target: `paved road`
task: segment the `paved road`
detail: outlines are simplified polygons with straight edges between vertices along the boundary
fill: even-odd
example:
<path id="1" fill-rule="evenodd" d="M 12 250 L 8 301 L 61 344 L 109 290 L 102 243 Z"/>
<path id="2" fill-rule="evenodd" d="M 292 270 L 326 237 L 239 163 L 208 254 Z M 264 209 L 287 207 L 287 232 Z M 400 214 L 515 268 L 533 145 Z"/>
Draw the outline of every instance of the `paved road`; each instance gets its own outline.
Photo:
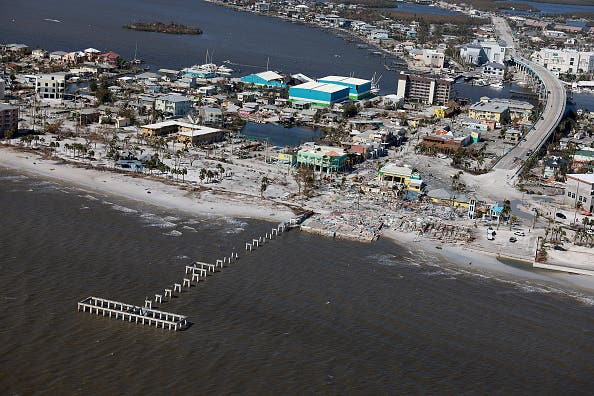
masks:
<path id="1" fill-rule="evenodd" d="M 519 144 L 509 151 L 499 161 L 494 168 L 513 171 L 513 175 L 516 175 L 524 160 L 528 157 L 530 152 L 538 150 L 554 131 L 561 120 L 565 112 L 566 102 L 566 92 L 564 87 L 560 80 L 553 75 L 545 68 L 532 62 L 528 59 L 524 58 L 516 51 L 511 30 L 505 19 L 501 17 L 493 17 L 493 23 L 501 38 L 505 40 L 511 48 L 509 53 L 517 62 L 521 62 L 530 67 L 537 73 L 544 84 L 548 93 L 546 97 L 546 101 L 544 105 L 542 116 Z"/>

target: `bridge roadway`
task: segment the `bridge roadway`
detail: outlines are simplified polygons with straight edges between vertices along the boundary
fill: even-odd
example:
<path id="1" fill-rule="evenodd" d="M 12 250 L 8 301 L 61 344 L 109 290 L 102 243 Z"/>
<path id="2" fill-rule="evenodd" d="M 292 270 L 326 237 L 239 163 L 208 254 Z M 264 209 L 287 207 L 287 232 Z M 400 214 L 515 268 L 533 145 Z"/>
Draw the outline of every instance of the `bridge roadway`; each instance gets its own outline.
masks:
<path id="1" fill-rule="evenodd" d="M 493 21 L 495 28 L 510 47 L 509 54 L 512 60 L 516 63 L 524 66 L 531 70 L 541 81 L 544 85 L 545 89 L 545 102 L 541 116 L 520 142 L 506 153 L 495 165 L 493 169 L 500 169 L 510 171 L 512 179 L 517 175 L 521 167 L 523 160 L 527 159 L 532 151 L 536 151 L 542 147 L 555 130 L 564 115 L 566 106 L 566 91 L 561 81 L 545 68 L 528 60 L 516 53 L 515 46 L 511 30 L 505 19 L 501 17 L 493 17 Z"/>

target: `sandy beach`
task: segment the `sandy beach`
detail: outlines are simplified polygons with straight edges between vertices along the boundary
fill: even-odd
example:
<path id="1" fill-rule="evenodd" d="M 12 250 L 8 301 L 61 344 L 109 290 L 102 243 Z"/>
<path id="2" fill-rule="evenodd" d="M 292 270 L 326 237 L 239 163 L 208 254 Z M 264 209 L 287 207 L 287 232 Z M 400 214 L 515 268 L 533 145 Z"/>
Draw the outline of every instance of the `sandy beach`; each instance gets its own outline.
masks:
<path id="1" fill-rule="evenodd" d="M 150 179 L 146 177 L 135 177 L 131 174 L 125 174 L 73 166 L 60 160 L 44 159 L 32 152 L 19 150 L 13 147 L 0 147 L 0 166 L 73 185 L 83 189 L 114 195 L 169 209 L 195 214 L 257 219 L 276 222 L 286 221 L 295 215 L 287 206 L 252 195 L 212 189 L 202 191 L 182 190 L 178 186 Z M 547 285 L 557 285 L 564 289 L 576 290 L 578 294 L 572 297 L 580 297 L 579 292 L 594 293 L 594 277 L 583 275 L 575 275 L 558 272 L 532 269 L 529 263 L 524 263 L 513 266 L 502 263 L 495 255 L 458 245 L 442 243 L 424 238 L 415 239 L 415 234 L 387 229 L 383 229 L 382 236 L 410 249 L 431 254 L 457 265 L 455 272 L 496 279 L 506 282 L 515 281 L 523 282 L 534 281 Z M 554 286 L 546 290 L 555 290 Z"/>
<path id="2" fill-rule="evenodd" d="M 244 218 L 251 218 L 277 222 L 285 221 L 295 216 L 287 206 L 258 197 L 245 194 L 228 193 L 224 191 L 208 189 L 204 191 L 184 191 L 176 186 L 142 177 L 136 177 L 132 174 L 124 174 L 72 166 L 64 162 L 42 158 L 34 153 L 19 150 L 3 146 L 0 150 L 0 166 L 74 185 L 86 189 L 115 195 L 170 209 L 179 210 L 193 214 L 214 215 Z"/>

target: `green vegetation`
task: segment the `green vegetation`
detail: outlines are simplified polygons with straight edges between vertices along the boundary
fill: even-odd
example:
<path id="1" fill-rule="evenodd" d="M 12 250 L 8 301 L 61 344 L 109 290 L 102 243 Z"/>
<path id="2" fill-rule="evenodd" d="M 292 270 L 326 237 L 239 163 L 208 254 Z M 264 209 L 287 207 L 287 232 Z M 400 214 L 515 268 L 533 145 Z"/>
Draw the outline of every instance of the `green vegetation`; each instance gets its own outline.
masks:
<path id="1" fill-rule="evenodd" d="M 155 32 L 171 34 L 183 34 L 198 35 L 203 33 L 201 29 L 197 28 L 174 23 L 174 22 L 167 24 L 160 22 L 135 22 L 123 26 L 124 28 L 134 30 L 151 32 Z"/>

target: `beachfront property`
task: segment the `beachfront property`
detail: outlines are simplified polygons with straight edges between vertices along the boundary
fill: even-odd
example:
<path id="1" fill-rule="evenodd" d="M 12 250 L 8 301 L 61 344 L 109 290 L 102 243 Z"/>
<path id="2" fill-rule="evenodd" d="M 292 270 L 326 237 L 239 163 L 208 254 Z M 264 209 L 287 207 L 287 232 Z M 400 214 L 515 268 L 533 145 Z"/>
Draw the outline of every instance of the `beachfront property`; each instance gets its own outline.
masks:
<path id="1" fill-rule="evenodd" d="M 399 166 L 393 163 L 386 163 L 378 172 L 378 180 L 389 186 L 400 186 L 405 189 L 414 191 L 421 192 L 423 185 L 423 181 L 419 174 L 413 170 L 411 166 Z"/>
<path id="2" fill-rule="evenodd" d="M 296 163 L 300 166 L 312 166 L 316 171 L 329 173 L 334 172 L 339 172 L 345 169 L 346 163 L 347 153 L 341 148 L 329 146 L 321 146 L 310 143 L 304 145 L 297 153 Z"/>
<path id="3" fill-rule="evenodd" d="M 431 202 L 436 203 L 444 204 L 455 207 L 464 207 L 468 208 L 468 218 L 475 218 L 476 207 L 479 200 L 475 194 L 468 194 L 461 192 L 454 191 L 443 188 L 428 191 L 427 196 Z"/>
<path id="4" fill-rule="evenodd" d="M 315 81 L 312 81 L 290 87 L 289 92 L 289 100 L 294 101 L 307 101 L 319 105 L 326 106 L 348 99 L 350 95 L 350 88 L 349 86 L 327 83 L 323 83 Z"/>
<path id="5" fill-rule="evenodd" d="M 62 99 L 64 95 L 65 86 L 66 82 L 66 73 L 52 73 L 50 74 L 40 74 L 35 76 L 35 89 L 37 96 L 41 99 Z"/>
<path id="6" fill-rule="evenodd" d="M 409 74 L 401 70 L 398 83 L 397 95 L 403 97 L 408 101 L 429 104 L 440 104 L 444 105 L 451 99 L 451 86 L 454 80 L 447 78 L 442 78 Z"/>
<path id="7" fill-rule="evenodd" d="M 4 80 L 0 78 L 0 100 L 3 100 L 5 95 L 5 90 L 6 84 Z"/>
<path id="8" fill-rule="evenodd" d="M 326 83 L 338 85 L 345 86 L 349 88 L 349 98 L 353 100 L 357 100 L 362 99 L 371 95 L 371 81 L 357 78 L 340 76 L 327 76 L 316 80 L 320 83 Z"/>
<path id="9" fill-rule="evenodd" d="M 6 132 L 11 132 L 15 135 L 18 130 L 18 107 L 0 103 L 0 137 L 4 137 Z"/>
<path id="10" fill-rule="evenodd" d="M 206 144 L 222 140 L 224 138 L 224 134 L 221 130 L 177 120 L 169 120 L 157 123 L 149 124 L 141 126 L 141 132 L 145 137 L 164 136 L 166 135 L 177 134 L 177 140 L 180 142 L 186 142 L 194 145 L 201 144 Z"/>
<path id="11" fill-rule="evenodd" d="M 156 98 L 155 103 L 155 109 L 162 111 L 165 115 L 176 116 L 183 116 L 187 114 L 190 110 L 192 106 L 192 100 L 188 97 L 181 95 L 166 95 Z"/>
<path id="12" fill-rule="evenodd" d="M 202 126 L 193 125 L 192 127 L 188 127 L 182 126 L 177 134 L 177 138 L 178 142 L 190 144 L 195 146 L 203 144 L 208 144 L 221 141 L 224 139 L 224 133 L 219 129 Z"/>
<path id="13" fill-rule="evenodd" d="M 564 203 L 570 204 L 574 207 L 579 207 L 592 213 L 594 210 L 594 174 L 589 173 L 587 174 L 567 174 Z"/>
<path id="14" fill-rule="evenodd" d="M 241 78 L 240 81 L 247 84 L 252 84 L 258 86 L 273 88 L 278 88 L 282 89 L 286 88 L 286 77 L 280 74 L 273 71 L 267 71 L 248 75 Z"/>

